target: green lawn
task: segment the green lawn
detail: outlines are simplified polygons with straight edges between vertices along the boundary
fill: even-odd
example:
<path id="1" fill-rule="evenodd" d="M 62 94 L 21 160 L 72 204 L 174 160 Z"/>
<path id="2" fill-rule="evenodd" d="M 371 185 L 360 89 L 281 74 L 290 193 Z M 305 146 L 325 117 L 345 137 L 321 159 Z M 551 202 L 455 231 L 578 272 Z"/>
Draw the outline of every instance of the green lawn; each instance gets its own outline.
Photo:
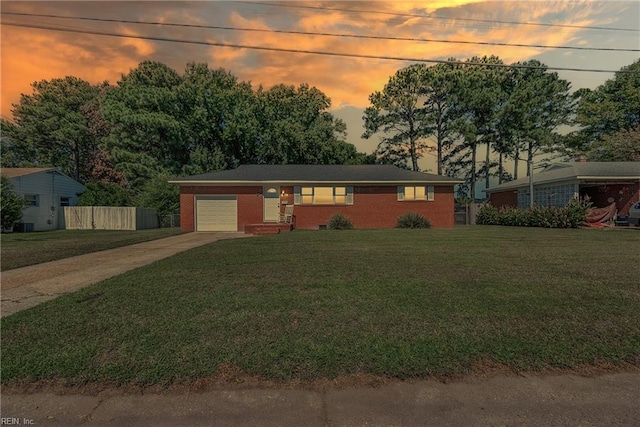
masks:
<path id="1" fill-rule="evenodd" d="M 54 379 L 73 384 L 92 382 L 145 385 L 179 383 L 238 372 L 276 381 L 320 379 L 352 374 L 367 374 L 405 378 L 468 373 L 475 364 L 499 364 L 520 371 L 594 364 L 640 364 L 640 281 L 637 276 L 639 233 L 633 230 L 557 230 L 478 226 L 446 230 L 314 231 L 217 242 L 127 273 L 81 291 L 2 319 L 2 382 L 6 384 Z"/>
<path id="2" fill-rule="evenodd" d="M 179 234 L 180 230 L 176 228 L 160 228 L 155 229 L 132 231 L 89 230 L 63 230 L 43 232 L 2 234 L 0 238 L 1 257 L 0 262 L 0 270 L 4 271 L 41 263 L 133 244 Z"/>

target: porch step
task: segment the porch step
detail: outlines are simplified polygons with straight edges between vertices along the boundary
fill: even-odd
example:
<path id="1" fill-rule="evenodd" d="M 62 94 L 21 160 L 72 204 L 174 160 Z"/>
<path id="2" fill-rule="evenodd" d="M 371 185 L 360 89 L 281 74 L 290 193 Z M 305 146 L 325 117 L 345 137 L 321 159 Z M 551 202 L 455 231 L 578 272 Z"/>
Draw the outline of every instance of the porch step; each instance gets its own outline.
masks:
<path id="1" fill-rule="evenodd" d="M 292 231 L 293 228 L 291 224 L 249 224 L 245 226 L 244 234 L 262 235 L 277 234 L 283 232 L 287 232 Z"/>

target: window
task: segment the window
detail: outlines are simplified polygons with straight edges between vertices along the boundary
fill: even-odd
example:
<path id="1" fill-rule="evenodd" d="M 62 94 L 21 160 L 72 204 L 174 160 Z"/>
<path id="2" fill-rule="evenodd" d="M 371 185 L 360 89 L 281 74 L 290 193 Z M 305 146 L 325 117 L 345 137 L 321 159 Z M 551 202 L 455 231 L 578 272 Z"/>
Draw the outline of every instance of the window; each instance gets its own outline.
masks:
<path id="1" fill-rule="evenodd" d="M 412 201 L 421 200 L 434 201 L 435 197 L 435 191 L 434 186 L 399 186 L 397 193 L 397 199 L 400 201 Z"/>
<path id="2" fill-rule="evenodd" d="M 26 201 L 27 206 L 39 207 L 39 195 L 33 194 L 26 194 L 24 197 Z"/>
<path id="3" fill-rule="evenodd" d="M 353 204 L 353 187 L 343 186 L 326 186 L 300 187 L 296 186 L 294 189 L 294 203 L 300 205 L 336 205 Z"/>
<path id="4" fill-rule="evenodd" d="M 314 195 L 313 204 L 334 204 L 333 193 L 333 187 L 314 187 Z"/>
<path id="5" fill-rule="evenodd" d="M 63 207 L 67 206 L 71 206 L 70 203 L 70 198 L 68 197 L 60 197 L 60 206 Z"/>
<path id="6" fill-rule="evenodd" d="M 314 188 L 312 187 L 302 187 L 302 204 L 313 204 L 313 200 Z"/>
<path id="7" fill-rule="evenodd" d="M 577 197 L 578 195 L 575 184 L 568 184 L 566 185 L 539 187 L 535 187 L 534 192 L 534 204 L 538 206 L 543 206 L 547 207 L 552 206 L 561 207 L 565 205 L 571 200 Z M 520 188 L 517 193 L 518 199 L 518 208 L 525 208 L 529 206 L 530 200 L 529 188 Z"/>
<path id="8" fill-rule="evenodd" d="M 346 191 L 346 187 L 334 187 L 334 203 L 337 204 L 345 204 L 347 203 L 346 196 L 347 195 Z"/>

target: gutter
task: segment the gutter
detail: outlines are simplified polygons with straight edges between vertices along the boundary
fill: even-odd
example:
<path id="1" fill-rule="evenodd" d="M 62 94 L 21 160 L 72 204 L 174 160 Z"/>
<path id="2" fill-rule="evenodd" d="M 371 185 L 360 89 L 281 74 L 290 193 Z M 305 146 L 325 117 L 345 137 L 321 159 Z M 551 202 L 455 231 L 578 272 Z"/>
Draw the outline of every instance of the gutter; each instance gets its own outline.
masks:
<path id="1" fill-rule="evenodd" d="M 606 181 L 635 181 L 640 180 L 640 176 L 575 176 L 560 180 L 554 179 L 536 181 L 534 178 L 534 186 L 537 186 L 545 184 L 554 184 L 559 185 L 575 183 L 596 183 Z M 482 190 L 489 194 L 497 192 L 515 190 L 529 186 L 528 182 L 522 182 L 517 184 L 511 185 L 506 184 L 506 187 L 496 187 Z"/>
<path id="2" fill-rule="evenodd" d="M 274 180 L 252 181 L 237 180 L 235 181 L 215 181 L 205 180 L 191 181 L 169 180 L 168 183 L 182 185 L 203 186 L 207 185 L 224 186 L 255 185 L 281 185 L 332 185 L 336 184 L 343 185 L 397 185 L 401 184 L 426 185 L 453 185 L 463 183 L 463 180 L 437 181 L 417 181 L 413 180 L 407 181 L 330 181 L 308 180 Z"/>

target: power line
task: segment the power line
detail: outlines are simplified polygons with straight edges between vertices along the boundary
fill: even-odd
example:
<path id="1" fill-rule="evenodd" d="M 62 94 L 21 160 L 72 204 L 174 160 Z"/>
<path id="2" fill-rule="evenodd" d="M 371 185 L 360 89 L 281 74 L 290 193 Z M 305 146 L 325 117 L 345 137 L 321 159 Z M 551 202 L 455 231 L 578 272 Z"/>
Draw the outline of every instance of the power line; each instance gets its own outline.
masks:
<path id="1" fill-rule="evenodd" d="M 245 28 L 221 26 L 173 23 L 101 18 L 83 17 L 76 17 L 47 14 L 35 14 L 7 12 L 5 15 L 66 19 L 105 22 L 166 26 L 188 28 L 209 29 L 254 32 L 319 36 L 364 39 L 422 42 L 457 44 L 463 44 L 497 46 L 556 49 L 595 51 L 630 52 L 640 52 L 640 49 L 620 48 L 607 48 L 545 45 L 492 42 L 479 42 L 464 40 L 449 40 L 417 38 L 376 36 L 333 33 L 323 33 L 286 30 Z"/>
<path id="2" fill-rule="evenodd" d="M 507 21 L 469 18 L 449 17 L 431 15 L 390 12 L 370 10 L 339 8 L 332 8 L 317 6 L 312 6 L 296 5 L 280 3 L 254 2 L 246 1 L 237 1 L 240 3 L 255 5 L 264 5 L 276 7 L 305 9 L 329 11 L 336 11 L 354 13 L 369 13 L 387 15 L 393 16 L 445 20 L 455 20 L 473 22 L 478 22 L 496 24 L 519 25 L 569 28 L 576 29 L 601 30 L 632 32 L 640 32 L 640 29 L 619 28 L 613 27 L 586 26 L 566 24 L 555 24 L 545 23 L 527 22 Z"/>
<path id="3" fill-rule="evenodd" d="M 3 23 L 3 25 L 10 26 L 66 32 L 125 38 L 191 44 L 222 47 L 279 52 L 295 53 L 342 57 L 365 59 L 387 60 L 407 62 L 422 63 L 448 64 L 455 65 L 472 65 L 503 68 L 540 69 L 558 71 L 591 72 L 596 73 L 638 73 L 637 71 L 631 70 L 618 70 L 586 69 L 559 67 L 539 67 L 517 64 L 498 64 L 488 63 L 455 61 L 432 59 L 402 57 L 333 52 L 258 46 L 212 42 L 197 40 L 186 40 L 163 37 L 134 35 L 128 35 L 124 34 L 91 30 L 64 28 L 60 28 L 43 25 L 11 23 Z"/>

